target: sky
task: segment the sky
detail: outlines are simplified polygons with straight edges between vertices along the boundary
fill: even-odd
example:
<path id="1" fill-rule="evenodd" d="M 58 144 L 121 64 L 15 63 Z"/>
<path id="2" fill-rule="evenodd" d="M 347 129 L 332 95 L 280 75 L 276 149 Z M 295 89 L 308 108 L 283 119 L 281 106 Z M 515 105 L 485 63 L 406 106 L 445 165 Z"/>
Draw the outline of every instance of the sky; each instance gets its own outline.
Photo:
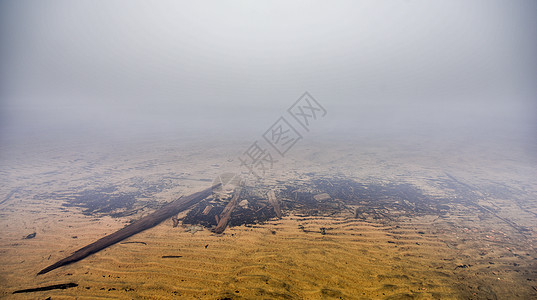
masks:
<path id="1" fill-rule="evenodd" d="M 327 109 L 326 119 L 315 128 L 319 134 L 352 136 L 361 134 L 380 135 L 421 133 L 433 136 L 494 133 L 517 134 L 531 138 L 537 135 L 537 1 L 469 1 L 198 1 L 5 1 L 0 2 L 0 142 L 7 143 L 16 139 L 85 137 L 130 138 L 166 134 L 236 135 L 243 132 L 249 140 L 252 134 L 264 131 L 307 90 Z"/>

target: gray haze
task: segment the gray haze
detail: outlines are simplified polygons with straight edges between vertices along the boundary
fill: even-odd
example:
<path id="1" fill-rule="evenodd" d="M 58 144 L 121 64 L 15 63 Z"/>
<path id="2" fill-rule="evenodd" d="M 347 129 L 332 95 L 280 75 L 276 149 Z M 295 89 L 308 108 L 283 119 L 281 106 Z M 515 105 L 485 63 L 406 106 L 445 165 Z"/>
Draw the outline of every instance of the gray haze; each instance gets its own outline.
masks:
<path id="1" fill-rule="evenodd" d="M 20 139 L 88 137 L 114 139 L 164 135 L 245 135 L 246 140 L 268 128 L 306 90 L 315 96 L 328 111 L 327 117 L 312 131 L 329 136 L 340 135 L 349 139 L 365 135 L 421 135 L 439 138 L 452 138 L 458 135 L 515 135 L 533 145 L 537 134 L 536 83 L 537 5 L 535 1 L 193 1 L 16 1 L 1 1 L 0 48 L 1 86 L 0 139 L 4 144 Z"/>

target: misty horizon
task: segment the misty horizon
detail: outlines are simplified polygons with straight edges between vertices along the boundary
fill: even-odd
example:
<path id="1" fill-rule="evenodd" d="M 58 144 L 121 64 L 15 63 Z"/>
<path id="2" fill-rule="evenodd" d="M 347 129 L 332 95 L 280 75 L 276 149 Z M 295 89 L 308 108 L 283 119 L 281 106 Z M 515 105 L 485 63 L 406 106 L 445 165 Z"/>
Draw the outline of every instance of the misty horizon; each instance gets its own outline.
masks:
<path id="1" fill-rule="evenodd" d="M 418 1 L 370 3 L 341 1 L 337 6 L 319 3 L 240 2 L 201 4 L 175 2 L 150 5 L 134 1 L 125 6 L 118 0 L 95 6 L 90 2 L 55 1 L 44 3 L 32 3 L 28 1 L 7 1 L 2 3 L 1 47 L 2 85 L 0 139 L 7 141 L 48 137 L 58 139 L 80 136 L 111 138 L 201 134 L 225 136 L 252 135 L 268 126 L 292 104 L 304 91 L 308 91 L 326 106 L 329 114 L 317 133 L 353 137 L 353 132 L 371 135 L 424 134 L 432 137 L 458 135 L 480 136 L 494 133 L 517 136 L 535 146 L 537 116 L 535 79 L 537 26 L 534 16 L 536 5 L 530 1 L 503 2 L 499 1 L 443 1 L 432 3 Z"/>

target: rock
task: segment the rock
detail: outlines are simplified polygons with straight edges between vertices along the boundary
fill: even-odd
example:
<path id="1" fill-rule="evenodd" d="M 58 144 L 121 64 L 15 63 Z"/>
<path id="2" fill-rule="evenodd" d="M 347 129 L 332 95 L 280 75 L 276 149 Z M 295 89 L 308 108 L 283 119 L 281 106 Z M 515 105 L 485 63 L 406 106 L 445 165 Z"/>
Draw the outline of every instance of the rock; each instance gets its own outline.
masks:
<path id="1" fill-rule="evenodd" d="M 327 193 L 323 193 L 321 194 L 315 195 L 314 198 L 316 201 L 323 201 L 330 200 L 331 198 L 329 194 Z"/>

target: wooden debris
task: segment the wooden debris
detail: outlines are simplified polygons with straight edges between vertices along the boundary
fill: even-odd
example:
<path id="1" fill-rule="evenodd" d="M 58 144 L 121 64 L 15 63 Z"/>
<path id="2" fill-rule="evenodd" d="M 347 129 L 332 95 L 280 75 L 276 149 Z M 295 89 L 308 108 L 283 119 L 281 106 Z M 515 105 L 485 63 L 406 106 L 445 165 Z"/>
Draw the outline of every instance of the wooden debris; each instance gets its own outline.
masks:
<path id="1" fill-rule="evenodd" d="M 243 208 L 246 209 L 248 209 L 248 204 L 249 204 L 248 200 L 244 199 L 246 200 L 242 200 L 241 203 L 240 201 L 238 205 Z"/>
<path id="2" fill-rule="evenodd" d="M 76 251 L 70 256 L 59 261 L 51 265 L 40 271 L 37 275 L 43 274 L 51 271 L 57 268 L 80 260 L 107 247 L 119 242 L 133 235 L 142 231 L 153 227 L 165 220 L 185 210 L 194 204 L 202 200 L 211 195 L 213 188 L 220 186 L 220 184 L 218 184 L 202 191 L 183 197 L 171 202 L 162 208 L 149 215 L 144 217 L 137 221 L 80 249 Z"/>
<path id="3" fill-rule="evenodd" d="M 241 191 L 241 187 L 237 187 L 232 198 L 226 206 L 220 215 L 219 221 L 217 226 L 214 231 L 215 233 L 219 234 L 225 231 L 233 210 L 234 210 L 238 203 L 237 204 Z"/>
<path id="4" fill-rule="evenodd" d="M 203 211 L 202 214 L 205 215 L 209 214 L 209 213 L 213 207 L 214 206 L 208 205 L 207 205 Z"/>
<path id="5" fill-rule="evenodd" d="M 171 218 L 173 223 L 173 228 L 177 227 L 179 225 L 179 221 L 177 217 L 178 216 L 174 216 Z"/>
<path id="6" fill-rule="evenodd" d="M 140 244 L 147 245 L 147 243 L 146 242 L 136 241 L 130 241 L 126 242 L 122 242 L 121 244 Z"/>
<path id="7" fill-rule="evenodd" d="M 277 199 L 273 190 L 270 190 L 267 194 L 269 199 L 269 203 L 273 206 L 275 212 L 278 218 L 282 219 L 281 207 L 279 202 Z"/>
<path id="8" fill-rule="evenodd" d="M 18 290 L 13 292 L 13 294 L 22 293 L 26 293 L 43 291 L 47 291 L 57 289 L 65 289 L 69 288 L 76 287 L 79 285 L 75 283 L 66 283 L 64 284 L 59 284 L 41 287 L 28 289 Z"/>

